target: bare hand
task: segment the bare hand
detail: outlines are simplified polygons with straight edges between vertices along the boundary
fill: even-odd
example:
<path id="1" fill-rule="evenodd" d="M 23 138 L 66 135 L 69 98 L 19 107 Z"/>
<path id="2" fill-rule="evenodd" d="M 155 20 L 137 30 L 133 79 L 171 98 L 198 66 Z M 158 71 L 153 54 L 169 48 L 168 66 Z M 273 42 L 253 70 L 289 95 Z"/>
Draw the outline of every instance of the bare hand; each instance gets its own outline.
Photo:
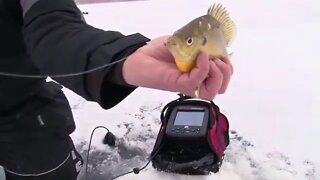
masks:
<path id="1" fill-rule="evenodd" d="M 175 92 L 179 92 L 194 97 L 196 96 L 195 91 L 199 88 L 199 98 L 210 100 L 214 99 L 217 94 L 221 94 L 225 92 L 228 86 L 231 76 L 233 72 L 233 68 L 228 58 L 222 61 L 218 59 L 214 59 L 213 61 L 209 61 L 207 53 L 200 53 L 197 59 L 196 67 L 189 73 L 182 73 L 178 70 L 173 57 L 164 45 L 168 37 L 167 35 L 153 40 L 143 47 L 139 49 L 134 53 L 128 57 L 123 66 L 123 77 L 127 83 L 136 86 L 151 88 Z"/>

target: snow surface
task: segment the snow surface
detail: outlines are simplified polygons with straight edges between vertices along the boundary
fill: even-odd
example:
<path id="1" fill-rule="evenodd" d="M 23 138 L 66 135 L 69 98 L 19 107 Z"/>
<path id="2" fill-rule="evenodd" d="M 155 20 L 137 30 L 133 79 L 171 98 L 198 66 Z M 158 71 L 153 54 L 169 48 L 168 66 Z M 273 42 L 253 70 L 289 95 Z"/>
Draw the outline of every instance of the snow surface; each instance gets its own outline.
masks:
<path id="1" fill-rule="evenodd" d="M 231 143 L 226 152 L 225 160 L 219 173 L 201 177 L 174 175 L 155 171 L 150 165 L 138 175 L 132 174 L 124 176 L 118 179 L 158 179 L 235 180 L 320 180 L 320 143 L 318 139 L 320 128 L 320 97 L 319 93 L 320 87 L 318 78 L 320 74 L 318 57 L 320 36 L 320 1 L 314 0 L 286 0 L 278 1 L 274 0 L 264 1 L 247 0 L 237 1 L 226 0 L 221 1 L 227 8 L 236 23 L 238 32 L 232 49 L 234 53 L 232 60 L 234 65 L 235 71 L 228 90 L 225 94 L 217 97 L 215 101 L 229 118 L 232 138 Z M 135 167 L 142 167 L 147 161 L 147 157 L 153 147 L 159 126 L 159 115 L 162 107 L 167 103 L 177 97 L 175 93 L 143 88 L 138 88 L 135 92 L 115 107 L 109 110 L 104 110 L 95 103 L 86 101 L 67 89 L 65 90 L 72 106 L 77 125 L 77 129 L 72 136 L 79 150 L 85 156 L 88 141 L 92 130 L 95 126 L 102 125 L 107 126 L 118 138 L 116 148 L 111 148 L 100 143 L 106 131 L 97 129 L 93 141 L 94 151 L 92 151 L 89 159 L 90 169 L 89 179 L 107 179 L 113 176 L 129 171 Z M 145 1 L 93 4 L 79 5 L 80 10 L 90 13 L 84 16 L 88 23 L 96 27 L 107 30 L 115 30 L 127 34 L 139 32 L 150 38 L 170 34 L 192 19 L 205 13 L 207 9 L 214 1 L 210 0 L 151 0 Z"/>

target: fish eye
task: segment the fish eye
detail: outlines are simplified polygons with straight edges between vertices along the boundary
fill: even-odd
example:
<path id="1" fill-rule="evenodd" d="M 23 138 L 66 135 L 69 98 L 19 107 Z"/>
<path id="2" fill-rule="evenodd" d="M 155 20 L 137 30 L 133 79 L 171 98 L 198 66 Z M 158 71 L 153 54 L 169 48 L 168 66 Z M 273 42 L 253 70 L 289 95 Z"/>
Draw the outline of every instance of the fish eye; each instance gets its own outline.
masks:
<path id="1" fill-rule="evenodd" d="M 191 37 L 187 37 L 186 42 L 188 43 L 186 44 L 190 46 L 193 42 L 193 38 Z"/>

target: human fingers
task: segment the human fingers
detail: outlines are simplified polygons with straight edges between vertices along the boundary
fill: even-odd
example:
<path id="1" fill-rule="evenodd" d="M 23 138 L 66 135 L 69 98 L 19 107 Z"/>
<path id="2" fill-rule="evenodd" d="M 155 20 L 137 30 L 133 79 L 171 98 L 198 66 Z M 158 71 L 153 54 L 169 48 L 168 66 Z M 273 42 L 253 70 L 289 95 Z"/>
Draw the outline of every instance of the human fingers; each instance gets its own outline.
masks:
<path id="1" fill-rule="evenodd" d="M 234 68 L 229 58 L 222 58 L 221 60 L 226 63 L 226 64 L 230 66 L 231 72 L 231 76 L 234 72 Z"/>
<path id="2" fill-rule="evenodd" d="M 199 97 L 203 99 L 211 100 L 214 99 L 219 92 L 220 89 L 223 81 L 223 76 L 217 65 L 212 61 L 210 61 L 210 67 L 208 76 L 206 79 L 200 87 L 200 92 Z"/>
<path id="3" fill-rule="evenodd" d="M 196 66 L 192 69 L 190 73 L 183 73 L 179 78 L 177 81 L 178 87 L 182 90 L 187 94 L 191 96 L 195 96 L 194 92 L 197 90 L 206 78 L 208 75 L 210 68 L 208 56 L 208 54 L 202 52 L 198 55 L 197 59 Z"/>
<path id="4" fill-rule="evenodd" d="M 219 69 L 222 75 L 222 83 L 221 87 L 219 91 L 220 94 L 225 93 L 226 90 L 228 86 L 233 72 L 232 68 L 233 67 L 229 65 L 229 64 L 222 61 L 218 59 L 215 59 L 214 62 Z"/>

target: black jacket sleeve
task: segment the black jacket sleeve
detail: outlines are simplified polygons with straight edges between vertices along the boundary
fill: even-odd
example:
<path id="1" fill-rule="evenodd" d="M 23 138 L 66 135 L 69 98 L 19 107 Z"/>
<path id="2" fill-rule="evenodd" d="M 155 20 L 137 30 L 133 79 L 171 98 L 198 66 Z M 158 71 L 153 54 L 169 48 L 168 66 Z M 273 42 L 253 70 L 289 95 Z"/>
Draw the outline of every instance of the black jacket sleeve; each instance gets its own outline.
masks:
<path id="1" fill-rule="evenodd" d="M 73 0 L 21 0 L 21 4 L 24 15 L 24 20 L 23 33 L 28 51 L 36 65 L 42 73 L 49 74 L 60 74 L 80 72 L 94 68 L 117 60 L 130 54 L 140 47 L 147 43 L 150 40 L 139 33 L 126 36 L 117 31 L 105 31 L 91 26 L 85 23 L 81 12 L 77 7 Z M 122 78 L 122 63 L 85 75 L 60 78 L 52 78 L 56 81 L 88 100 L 97 102 L 105 109 L 113 107 L 131 93 L 136 87 L 131 86 L 126 84 Z"/>

